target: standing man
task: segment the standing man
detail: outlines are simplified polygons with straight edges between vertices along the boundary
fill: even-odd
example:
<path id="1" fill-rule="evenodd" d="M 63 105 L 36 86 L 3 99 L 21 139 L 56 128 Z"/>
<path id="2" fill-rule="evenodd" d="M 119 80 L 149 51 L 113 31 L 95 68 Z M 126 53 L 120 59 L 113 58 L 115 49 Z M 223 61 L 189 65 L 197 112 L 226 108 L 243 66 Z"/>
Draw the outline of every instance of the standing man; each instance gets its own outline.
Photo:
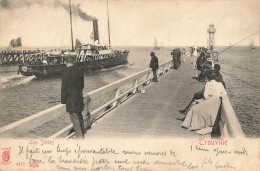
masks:
<path id="1" fill-rule="evenodd" d="M 200 80 L 202 68 L 203 61 L 204 63 L 205 53 L 203 52 L 201 52 L 196 61 L 196 64 L 198 72 L 198 80 Z"/>
<path id="2" fill-rule="evenodd" d="M 194 50 L 194 46 L 192 47 L 190 47 L 190 56 L 193 56 Z"/>
<path id="3" fill-rule="evenodd" d="M 180 48 L 178 48 L 177 53 L 177 58 L 179 66 L 181 65 L 181 52 Z"/>
<path id="4" fill-rule="evenodd" d="M 172 51 L 171 55 L 173 56 L 173 60 L 174 68 L 175 69 L 177 70 L 179 66 L 177 55 L 177 48 L 176 48 Z"/>
<path id="5" fill-rule="evenodd" d="M 158 58 L 156 57 L 154 52 L 151 52 L 151 57 L 150 68 L 152 68 L 154 78 L 153 76 L 153 82 L 158 82 L 157 76 L 158 62 Z"/>
<path id="6" fill-rule="evenodd" d="M 84 139 L 84 135 L 86 132 L 84 125 L 83 117 L 82 115 L 82 111 L 84 107 L 83 100 L 83 96 L 82 92 L 84 87 L 84 75 L 82 71 L 77 67 L 73 64 L 74 57 L 70 56 L 65 59 L 67 67 L 64 70 L 62 74 L 61 98 L 61 103 L 66 105 L 66 109 L 69 114 L 75 133 L 76 138 L 83 139 Z"/>

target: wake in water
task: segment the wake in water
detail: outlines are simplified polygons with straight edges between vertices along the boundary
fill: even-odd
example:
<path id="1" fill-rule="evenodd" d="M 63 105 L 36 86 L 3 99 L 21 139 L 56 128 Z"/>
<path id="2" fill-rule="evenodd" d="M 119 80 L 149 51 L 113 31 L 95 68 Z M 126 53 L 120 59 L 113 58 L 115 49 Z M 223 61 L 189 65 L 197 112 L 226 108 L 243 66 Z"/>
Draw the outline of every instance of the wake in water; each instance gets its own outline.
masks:
<path id="1" fill-rule="evenodd" d="M 12 80 L 18 79 L 24 76 L 20 75 L 12 75 L 10 76 L 0 76 L 0 84 L 2 84 L 8 82 Z"/>
<path id="2" fill-rule="evenodd" d="M 29 82 L 36 77 L 34 76 L 27 77 L 20 75 L 11 75 L 7 76 L 0 76 L 0 89 L 4 89 L 4 88 L 17 86 L 23 84 L 25 84 Z"/>
<path id="3" fill-rule="evenodd" d="M 119 65 L 112 67 L 108 68 L 104 68 L 96 72 L 101 72 L 108 71 L 115 70 L 119 68 L 125 67 L 127 65 Z"/>
<path id="4" fill-rule="evenodd" d="M 133 63 L 135 62 L 129 61 L 127 65 L 127 66 L 131 66 L 135 64 Z"/>

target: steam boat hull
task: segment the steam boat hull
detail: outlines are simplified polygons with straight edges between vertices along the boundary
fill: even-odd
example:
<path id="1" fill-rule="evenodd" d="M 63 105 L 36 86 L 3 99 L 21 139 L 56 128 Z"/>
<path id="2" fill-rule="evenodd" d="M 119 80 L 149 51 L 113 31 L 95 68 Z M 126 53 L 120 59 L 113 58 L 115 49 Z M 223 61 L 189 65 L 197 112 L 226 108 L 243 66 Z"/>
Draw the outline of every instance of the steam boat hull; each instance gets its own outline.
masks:
<path id="1" fill-rule="evenodd" d="M 75 65 L 87 72 L 90 72 L 94 70 L 100 70 L 98 69 L 108 68 L 119 65 L 123 65 L 128 63 L 127 58 L 128 56 L 128 52 L 122 52 L 124 53 L 119 53 L 115 56 L 111 55 L 111 57 L 96 60 L 92 60 L 81 62 L 74 62 L 74 66 Z M 65 67 L 66 69 L 66 64 L 61 64 L 35 65 L 31 65 L 21 64 L 20 66 L 19 64 L 19 68 L 18 72 L 25 76 L 30 76 L 34 75 L 37 77 L 49 77 L 57 75 L 61 75 Z"/>

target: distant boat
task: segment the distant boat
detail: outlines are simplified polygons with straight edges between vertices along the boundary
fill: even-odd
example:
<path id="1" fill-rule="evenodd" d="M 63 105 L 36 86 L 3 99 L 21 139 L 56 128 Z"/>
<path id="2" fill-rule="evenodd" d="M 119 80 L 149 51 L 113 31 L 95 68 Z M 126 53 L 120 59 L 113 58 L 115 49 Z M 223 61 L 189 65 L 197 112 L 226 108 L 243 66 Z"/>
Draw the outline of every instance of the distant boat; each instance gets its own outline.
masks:
<path id="1" fill-rule="evenodd" d="M 249 42 L 249 47 L 251 47 L 251 49 L 255 49 L 253 40 L 251 40 L 250 44 Z"/>
<path id="2" fill-rule="evenodd" d="M 155 36 L 154 49 L 155 50 L 160 50 L 161 47 L 158 46 L 157 41 Z"/>

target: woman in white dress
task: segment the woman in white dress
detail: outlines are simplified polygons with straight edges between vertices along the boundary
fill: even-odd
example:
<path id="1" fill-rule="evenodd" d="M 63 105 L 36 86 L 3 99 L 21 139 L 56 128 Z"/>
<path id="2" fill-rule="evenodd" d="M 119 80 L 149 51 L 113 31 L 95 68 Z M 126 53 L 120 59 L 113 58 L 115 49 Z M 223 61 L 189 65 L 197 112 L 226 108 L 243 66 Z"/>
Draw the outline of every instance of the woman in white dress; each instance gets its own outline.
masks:
<path id="1" fill-rule="evenodd" d="M 221 101 L 220 97 L 226 96 L 228 94 L 227 93 L 221 82 L 219 82 L 215 81 L 216 74 L 212 72 L 212 74 L 208 76 L 209 81 L 205 84 L 204 95 L 204 99 L 202 99 L 195 102 L 198 103 L 194 105 L 189 111 L 182 125 L 184 127 L 189 129 L 190 130 L 199 130 L 203 128 L 212 127 L 214 124 L 220 105 Z"/>

